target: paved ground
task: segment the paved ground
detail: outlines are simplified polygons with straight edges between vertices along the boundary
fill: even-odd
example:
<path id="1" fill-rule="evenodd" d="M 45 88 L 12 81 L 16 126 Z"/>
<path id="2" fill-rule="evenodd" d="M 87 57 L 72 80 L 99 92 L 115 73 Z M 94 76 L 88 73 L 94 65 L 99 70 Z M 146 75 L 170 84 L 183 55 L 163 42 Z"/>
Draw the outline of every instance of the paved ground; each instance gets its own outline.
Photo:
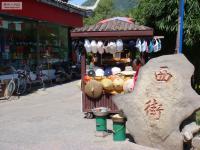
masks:
<path id="1" fill-rule="evenodd" d="M 77 82 L 72 82 L 70 83 L 49 88 L 44 91 L 40 90 L 26 96 L 22 97 L 18 100 L 7 101 L 0 104 L 0 150 L 112 150 L 127 150 L 129 149 L 138 150 L 138 146 L 128 141 L 128 139 L 124 142 L 113 142 L 112 135 L 110 135 L 104 138 L 96 137 L 94 136 L 95 130 L 95 120 L 93 119 L 90 120 L 82 118 L 85 116 L 81 112 L 81 95 L 80 91 L 77 87 Z M 111 121 L 109 120 L 108 124 L 108 128 L 112 129 Z M 141 148 L 141 150 L 145 150 L 145 148 Z"/>

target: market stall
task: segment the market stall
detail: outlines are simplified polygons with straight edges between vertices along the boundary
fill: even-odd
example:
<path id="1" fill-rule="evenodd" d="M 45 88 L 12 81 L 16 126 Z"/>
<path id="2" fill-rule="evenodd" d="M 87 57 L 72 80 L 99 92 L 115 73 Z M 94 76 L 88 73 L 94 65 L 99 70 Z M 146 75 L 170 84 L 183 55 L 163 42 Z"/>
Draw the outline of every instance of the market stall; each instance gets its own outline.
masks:
<path id="1" fill-rule="evenodd" d="M 109 108 L 111 113 L 115 113 L 118 112 L 118 108 L 116 106 L 112 101 L 112 96 L 116 94 L 121 94 L 131 92 L 133 89 L 135 76 L 136 76 L 138 68 L 141 64 L 136 61 L 143 59 L 148 60 L 150 54 L 161 50 L 161 40 L 158 38 L 154 38 L 153 33 L 153 29 L 148 27 L 137 24 L 132 18 L 120 17 L 116 17 L 101 21 L 94 25 L 89 26 L 85 26 L 81 28 L 76 28 L 71 31 L 71 36 L 75 44 L 73 48 L 76 52 L 79 47 L 79 54 L 81 51 L 81 65 L 82 95 L 82 111 L 87 113 L 90 118 L 93 108 L 101 107 L 105 107 Z M 133 65 L 135 63 L 137 65 L 135 69 Z M 82 44 L 82 47 L 79 45 Z"/>

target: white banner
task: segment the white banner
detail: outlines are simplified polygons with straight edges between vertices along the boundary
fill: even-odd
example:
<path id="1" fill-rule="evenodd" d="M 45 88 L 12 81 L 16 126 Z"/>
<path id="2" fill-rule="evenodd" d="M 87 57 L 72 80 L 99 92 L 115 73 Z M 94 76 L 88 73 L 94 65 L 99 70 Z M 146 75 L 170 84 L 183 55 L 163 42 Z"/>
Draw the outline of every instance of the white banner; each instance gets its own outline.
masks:
<path id="1" fill-rule="evenodd" d="M 10 2 L 6 1 L 8 2 L 1 2 L 1 9 L 4 10 L 22 10 L 22 2 Z"/>

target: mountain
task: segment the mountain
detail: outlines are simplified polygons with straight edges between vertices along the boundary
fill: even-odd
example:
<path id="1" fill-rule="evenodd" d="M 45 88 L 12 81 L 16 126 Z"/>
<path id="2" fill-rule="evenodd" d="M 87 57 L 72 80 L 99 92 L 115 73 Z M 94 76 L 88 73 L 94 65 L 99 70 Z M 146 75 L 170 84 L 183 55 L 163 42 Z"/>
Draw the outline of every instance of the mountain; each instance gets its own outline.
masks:
<path id="1" fill-rule="evenodd" d="M 95 5 L 93 4 L 97 1 L 95 0 L 87 0 L 81 5 L 84 6 L 88 6 Z"/>
<path id="2" fill-rule="evenodd" d="M 96 23 L 103 19 L 105 19 L 118 16 L 129 16 L 131 10 L 132 10 L 137 7 L 137 5 L 139 0 L 100 0 L 100 2 L 97 7 L 95 11 L 94 12 L 93 16 L 84 19 L 84 24 L 87 25 L 95 24 Z M 87 0 L 81 5 L 86 6 L 92 6 L 97 1 L 95 0 Z"/>
<path id="3" fill-rule="evenodd" d="M 139 0 L 111 0 L 113 1 L 113 5 L 115 10 L 125 11 L 135 7 L 137 6 L 137 1 Z M 95 4 L 96 0 L 87 0 L 81 5 L 86 6 L 90 6 Z"/>

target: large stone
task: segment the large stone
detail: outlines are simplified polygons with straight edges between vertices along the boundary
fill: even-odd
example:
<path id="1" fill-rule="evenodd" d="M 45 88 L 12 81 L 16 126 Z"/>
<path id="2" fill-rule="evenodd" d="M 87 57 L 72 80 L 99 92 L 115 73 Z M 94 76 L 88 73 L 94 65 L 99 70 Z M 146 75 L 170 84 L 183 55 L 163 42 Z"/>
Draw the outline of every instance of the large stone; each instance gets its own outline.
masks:
<path id="1" fill-rule="evenodd" d="M 163 150 L 183 150 L 183 138 L 180 132 L 179 128 L 182 122 L 192 114 L 196 110 L 200 107 L 200 96 L 192 89 L 191 84 L 191 77 L 194 71 L 193 65 L 186 59 L 184 55 L 180 54 L 176 54 L 174 55 L 167 55 L 152 59 L 144 66 L 140 70 L 137 82 L 133 93 L 122 95 L 116 95 L 113 99 L 119 109 L 123 109 L 124 112 L 128 119 L 127 123 L 127 127 L 129 131 L 134 138 L 137 143 L 143 145 L 157 148 Z"/>
<path id="2" fill-rule="evenodd" d="M 192 140 L 192 147 L 193 149 L 191 150 L 200 150 L 200 135 L 195 136 Z"/>

